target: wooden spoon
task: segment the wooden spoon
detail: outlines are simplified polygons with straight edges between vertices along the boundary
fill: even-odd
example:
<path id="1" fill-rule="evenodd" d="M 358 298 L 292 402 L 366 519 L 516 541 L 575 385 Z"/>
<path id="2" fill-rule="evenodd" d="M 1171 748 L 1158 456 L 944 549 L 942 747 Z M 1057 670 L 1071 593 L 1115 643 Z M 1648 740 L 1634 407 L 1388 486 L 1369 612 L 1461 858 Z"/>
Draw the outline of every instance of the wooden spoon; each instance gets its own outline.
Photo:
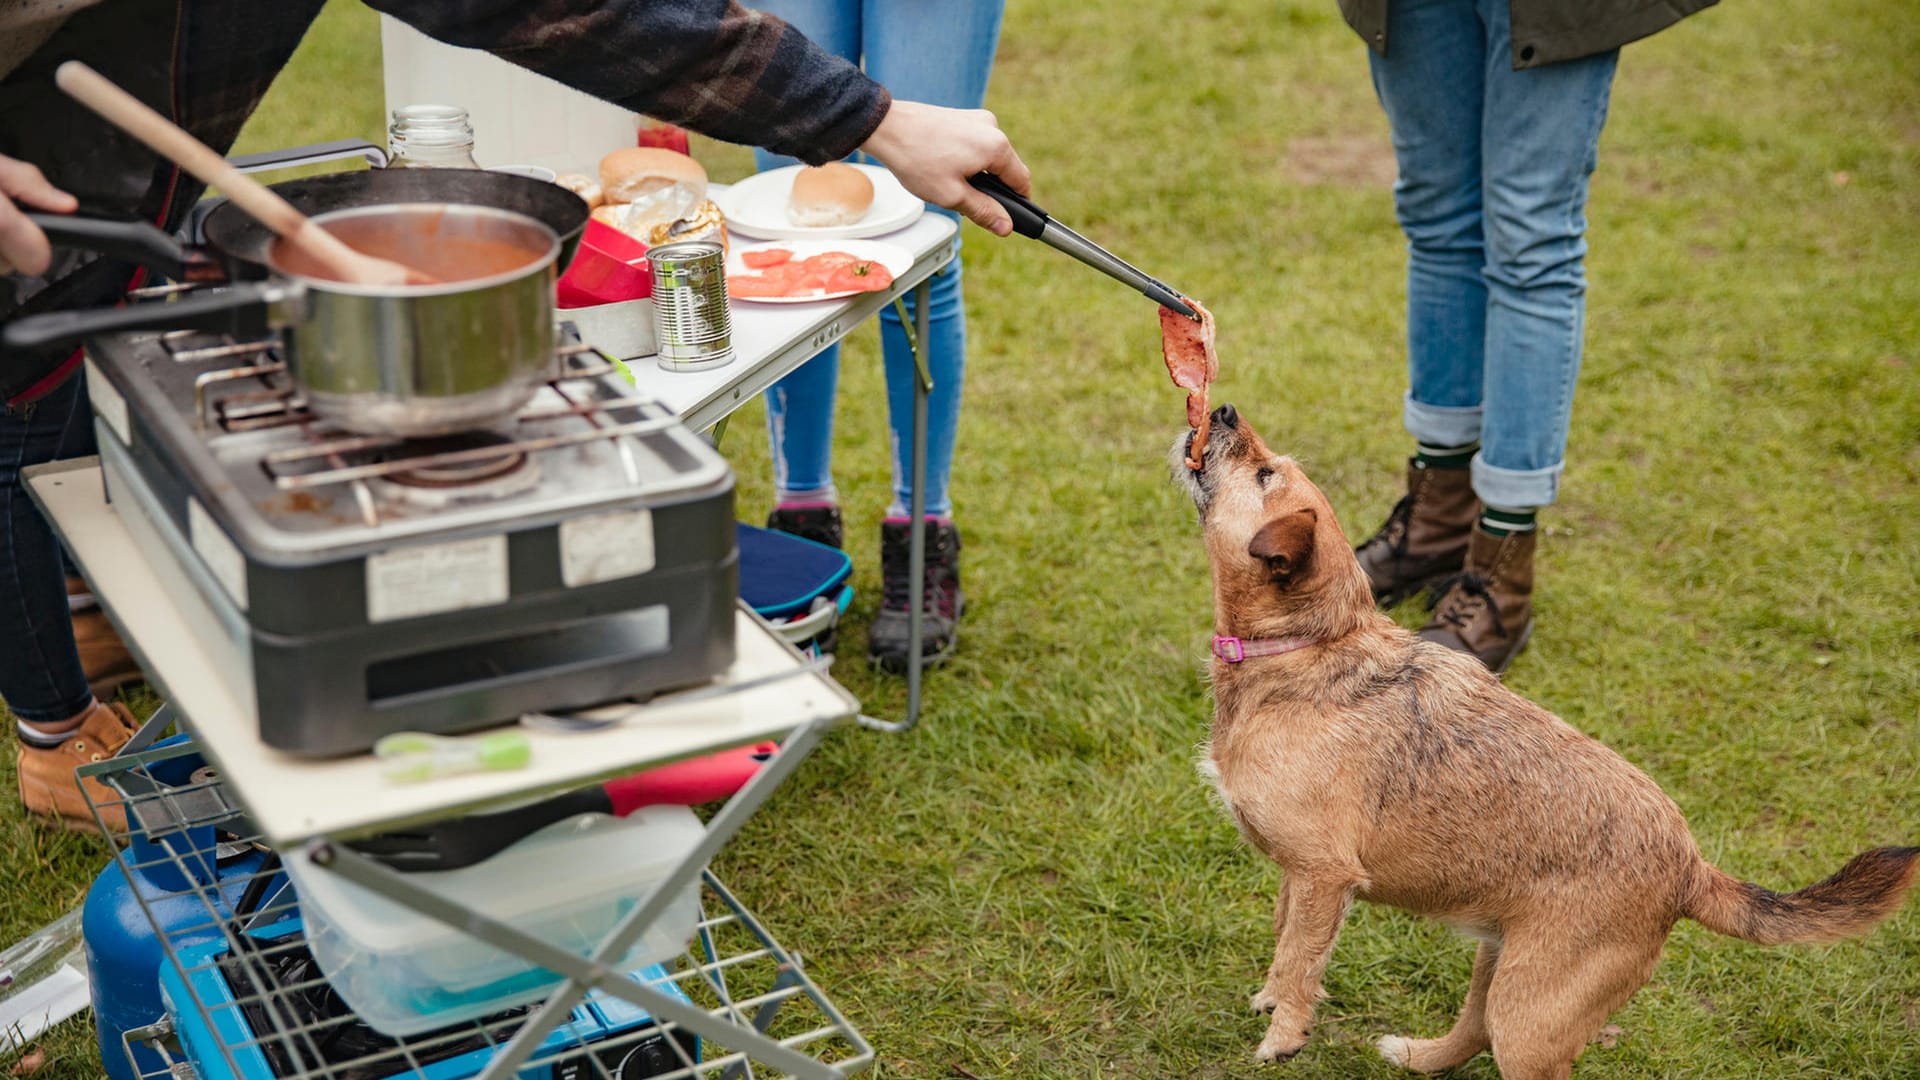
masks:
<path id="1" fill-rule="evenodd" d="M 59 65 L 54 80 L 63 91 L 210 186 L 217 186 L 241 209 L 326 268 L 330 274 L 348 283 L 378 286 L 439 283 L 439 279 L 393 261 L 361 253 L 313 222 L 279 195 L 246 175 L 208 146 L 81 62 L 69 61 Z"/>

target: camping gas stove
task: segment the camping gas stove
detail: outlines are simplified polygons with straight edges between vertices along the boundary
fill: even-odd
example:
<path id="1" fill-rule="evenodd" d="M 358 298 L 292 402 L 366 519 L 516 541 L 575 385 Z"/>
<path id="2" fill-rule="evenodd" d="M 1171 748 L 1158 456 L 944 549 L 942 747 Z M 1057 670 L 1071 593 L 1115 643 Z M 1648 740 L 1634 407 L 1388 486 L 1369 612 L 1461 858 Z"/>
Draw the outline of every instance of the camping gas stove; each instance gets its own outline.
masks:
<path id="1" fill-rule="evenodd" d="M 181 571 L 165 587 L 232 676 L 236 698 L 255 711 L 265 743 L 301 755 L 359 752 L 392 730 L 470 730 L 539 710 L 579 707 L 705 681 L 731 665 L 737 580 L 731 473 L 725 461 L 662 406 L 635 393 L 610 362 L 578 344 L 558 349 L 554 377 L 515 417 L 495 428 L 426 440 L 358 436 L 308 413 L 272 345 L 177 332 L 103 337 L 89 343 L 88 377 L 109 498 L 134 535 Z"/>

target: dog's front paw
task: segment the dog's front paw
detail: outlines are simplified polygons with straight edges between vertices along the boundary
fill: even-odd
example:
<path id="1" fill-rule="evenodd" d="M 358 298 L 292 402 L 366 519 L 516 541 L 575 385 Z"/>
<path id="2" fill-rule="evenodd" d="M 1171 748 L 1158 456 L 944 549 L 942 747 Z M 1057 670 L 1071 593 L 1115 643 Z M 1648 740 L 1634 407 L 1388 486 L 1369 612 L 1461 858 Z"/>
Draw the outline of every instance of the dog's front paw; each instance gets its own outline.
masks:
<path id="1" fill-rule="evenodd" d="M 1276 1026 L 1270 1028 L 1256 1050 L 1256 1061 L 1278 1063 L 1285 1062 L 1299 1053 L 1305 1046 L 1308 1039 L 1308 1032 L 1304 1027 L 1297 1029 Z"/>

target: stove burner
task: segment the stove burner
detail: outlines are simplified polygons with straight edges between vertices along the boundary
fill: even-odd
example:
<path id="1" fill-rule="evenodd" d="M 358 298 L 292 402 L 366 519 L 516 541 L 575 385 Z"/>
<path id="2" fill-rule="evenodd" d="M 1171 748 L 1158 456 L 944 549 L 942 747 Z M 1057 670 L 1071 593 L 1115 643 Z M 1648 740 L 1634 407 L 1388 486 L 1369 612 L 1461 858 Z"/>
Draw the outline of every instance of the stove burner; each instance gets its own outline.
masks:
<path id="1" fill-rule="evenodd" d="M 405 461 L 421 459 L 417 466 L 388 474 L 383 478 L 393 483 L 410 487 L 437 489 L 460 487 L 509 475 L 524 467 L 528 460 L 527 453 L 514 448 L 513 438 L 494 432 L 473 432 L 434 438 L 409 440 L 379 456 L 382 461 Z M 496 454 L 475 454 L 469 459 L 467 452 L 488 450 L 495 447 L 501 448 Z M 458 460 L 441 460 L 445 455 L 461 454 Z"/>

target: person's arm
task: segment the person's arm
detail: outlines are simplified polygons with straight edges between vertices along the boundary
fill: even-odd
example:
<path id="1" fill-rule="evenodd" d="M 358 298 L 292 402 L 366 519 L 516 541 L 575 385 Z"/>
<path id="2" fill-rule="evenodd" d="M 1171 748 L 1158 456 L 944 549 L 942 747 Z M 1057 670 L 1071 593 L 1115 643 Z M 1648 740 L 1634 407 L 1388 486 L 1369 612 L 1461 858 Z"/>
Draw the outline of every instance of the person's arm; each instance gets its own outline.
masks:
<path id="1" fill-rule="evenodd" d="M 888 165 L 910 191 L 929 201 L 955 209 L 1002 236 L 1011 230 L 1004 210 L 963 182 L 973 171 L 994 170 L 1020 191 L 1028 190 L 1028 173 L 990 113 L 899 102 L 852 64 L 823 51 L 786 23 L 728 0 L 550 0 L 536 5 L 515 0 L 365 0 L 369 4 L 448 44 L 478 48 L 609 102 L 730 142 L 761 146 L 818 165 L 863 149 Z"/>
<path id="2" fill-rule="evenodd" d="M 37 275 L 47 269 L 51 253 L 47 239 L 40 229 L 27 220 L 16 204 L 58 213 L 71 213 L 78 207 L 74 196 L 54 187 L 34 165 L 0 155 L 0 274 L 16 271 Z"/>

